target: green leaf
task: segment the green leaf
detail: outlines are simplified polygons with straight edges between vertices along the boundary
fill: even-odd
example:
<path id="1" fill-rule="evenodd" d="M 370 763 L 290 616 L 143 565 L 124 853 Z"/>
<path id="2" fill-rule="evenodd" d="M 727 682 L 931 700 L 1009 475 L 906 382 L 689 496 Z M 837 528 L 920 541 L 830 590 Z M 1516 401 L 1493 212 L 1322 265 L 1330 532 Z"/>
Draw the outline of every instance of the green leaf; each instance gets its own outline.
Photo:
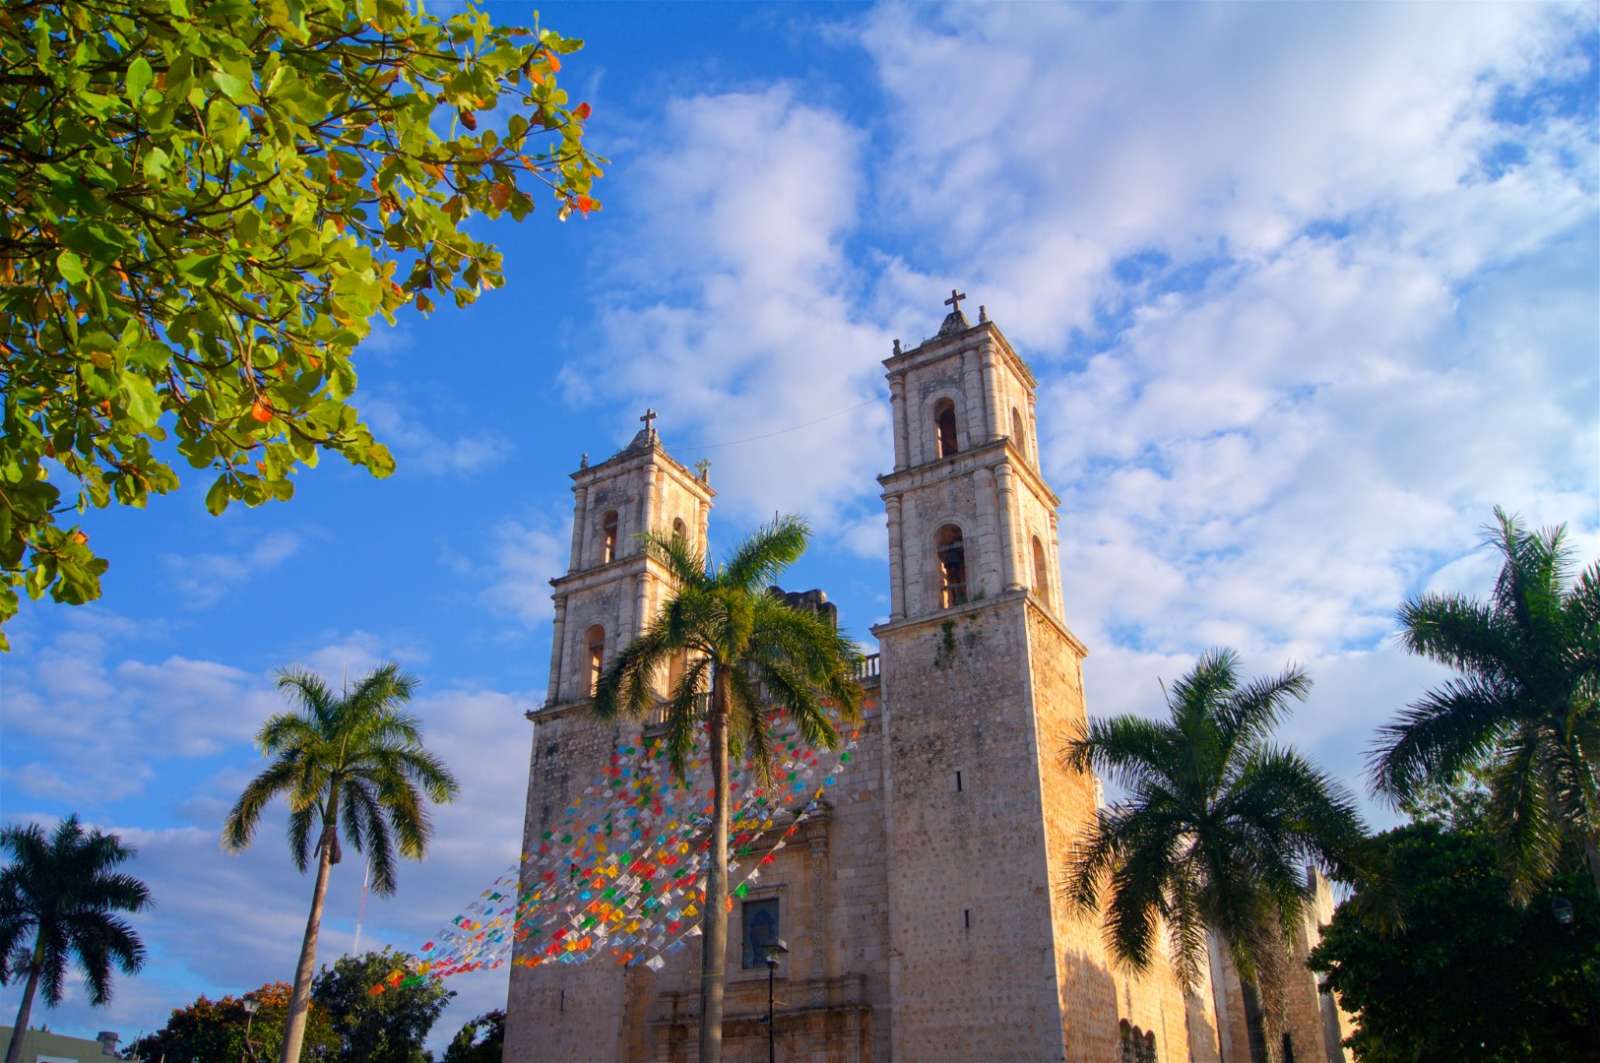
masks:
<path id="1" fill-rule="evenodd" d="M 127 406 L 129 415 L 142 427 L 152 427 L 159 421 L 162 410 L 161 401 L 149 379 L 136 372 L 123 372 L 121 376 L 121 391 Z"/>
<path id="2" fill-rule="evenodd" d="M 219 477 L 208 491 L 206 496 L 205 503 L 208 512 L 215 516 L 220 515 L 227 507 L 229 500 L 229 485 L 226 477 Z"/>
<path id="3" fill-rule="evenodd" d="M 61 276 L 71 283 L 82 284 L 88 280 L 88 275 L 85 271 L 80 257 L 72 251 L 63 251 L 57 256 L 56 263 Z"/>
<path id="4" fill-rule="evenodd" d="M 125 80 L 126 96 L 131 103 L 137 105 L 153 80 L 153 71 L 148 61 L 142 55 L 135 58 L 129 66 Z"/>

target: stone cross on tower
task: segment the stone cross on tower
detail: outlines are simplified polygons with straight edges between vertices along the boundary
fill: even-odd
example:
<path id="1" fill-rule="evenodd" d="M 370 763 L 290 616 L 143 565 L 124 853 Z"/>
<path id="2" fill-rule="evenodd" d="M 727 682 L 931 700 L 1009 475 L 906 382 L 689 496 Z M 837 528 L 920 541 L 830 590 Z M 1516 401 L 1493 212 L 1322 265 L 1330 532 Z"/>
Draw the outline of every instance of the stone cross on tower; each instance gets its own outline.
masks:
<path id="1" fill-rule="evenodd" d="M 966 294 L 960 292 L 956 289 L 952 289 L 951 297 L 945 301 L 945 305 L 952 307 L 951 311 L 945 318 L 939 330 L 939 336 L 945 336 L 951 335 L 964 331 L 970 326 L 959 306 L 960 301 L 967 298 Z"/>
<path id="2" fill-rule="evenodd" d="M 653 422 L 658 416 L 657 412 L 648 407 L 644 414 L 639 418 L 645 425 L 645 429 L 648 434 L 654 435 Z"/>

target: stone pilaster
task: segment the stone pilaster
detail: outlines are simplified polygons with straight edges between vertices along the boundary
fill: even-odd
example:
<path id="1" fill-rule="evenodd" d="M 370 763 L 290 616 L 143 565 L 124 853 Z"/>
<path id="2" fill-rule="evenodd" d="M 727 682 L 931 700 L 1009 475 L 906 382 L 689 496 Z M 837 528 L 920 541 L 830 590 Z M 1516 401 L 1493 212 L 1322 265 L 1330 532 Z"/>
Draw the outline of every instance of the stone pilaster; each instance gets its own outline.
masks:
<path id="1" fill-rule="evenodd" d="M 903 551 L 901 519 L 901 499 L 897 496 L 890 496 L 885 499 L 888 531 L 891 596 L 891 619 L 901 619 L 906 613 L 905 577 L 901 558 Z"/>

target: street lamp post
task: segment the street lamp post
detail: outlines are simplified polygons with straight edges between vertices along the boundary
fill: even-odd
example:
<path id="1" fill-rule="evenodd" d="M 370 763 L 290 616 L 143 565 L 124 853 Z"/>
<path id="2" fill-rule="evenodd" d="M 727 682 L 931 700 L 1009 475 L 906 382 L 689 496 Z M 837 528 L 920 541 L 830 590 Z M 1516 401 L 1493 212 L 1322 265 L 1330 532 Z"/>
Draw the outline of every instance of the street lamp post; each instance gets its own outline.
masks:
<path id="1" fill-rule="evenodd" d="M 768 1013 L 767 1017 L 768 1033 L 768 1063 L 775 1063 L 774 987 L 775 971 L 779 961 L 779 956 L 789 952 L 785 942 L 780 938 L 766 945 L 764 958 L 768 969 Z"/>
<path id="2" fill-rule="evenodd" d="M 256 1059 L 256 1053 L 250 1041 L 250 1031 L 254 1015 L 258 1011 L 259 1004 L 257 1000 L 247 997 L 242 1002 L 242 1006 L 247 1015 L 247 1022 L 244 1037 L 245 1048 L 249 1058 L 253 1063 Z"/>

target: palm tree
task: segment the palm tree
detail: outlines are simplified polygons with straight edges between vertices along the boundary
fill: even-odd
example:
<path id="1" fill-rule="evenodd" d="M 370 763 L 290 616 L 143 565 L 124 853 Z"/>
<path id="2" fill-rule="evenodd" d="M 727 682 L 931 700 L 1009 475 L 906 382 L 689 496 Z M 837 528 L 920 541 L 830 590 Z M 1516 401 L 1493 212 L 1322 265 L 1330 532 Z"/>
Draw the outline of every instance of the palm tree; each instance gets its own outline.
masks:
<path id="1" fill-rule="evenodd" d="M 140 912 L 150 905 L 148 888 L 134 876 L 112 870 L 135 854 L 115 836 L 94 830 L 86 834 L 75 814 L 60 823 L 49 839 L 37 824 L 0 829 L 0 845 L 14 860 L 0 871 L 0 985 L 26 971 L 25 987 L 5 1059 L 7 1063 L 18 1063 L 36 989 L 43 981 L 45 1001 L 53 1007 L 61 1002 L 69 957 L 75 956 L 90 992 L 90 1003 L 99 1006 L 109 1001 L 112 961 L 129 975 L 141 969 L 146 948 L 131 926 L 112 912 Z"/>
<path id="2" fill-rule="evenodd" d="M 1487 765 L 1491 828 L 1499 836 L 1516 896 L 1524 898 L 1557 868 L 1564 840 L 1582 846 L 1597 892 L 1600 888 L 1600 613 L 1600 560 L 1590 565 L 1573 580 L 1574 556 L 1561 527 L 1531 533 L 1498 506 L 1485 538 L 1505 559 L 1489 602 L 1454 594 L 1425 594 L 1407 601 L 1400 610 L 1401 640 L 1410 652 L 1431 658 L 1462 673 L 1404 709 L 1397 721 L 1382 728 L 1370 761 L 1374 788 L 1400 802 L 1430 785 L 1450 786 L 1472 769 Z"/>
<path id="3" fill-rule="evenodd" d="M 340 825 L 353 848 L 367 856 L 373 891 L 384 896 L 396 891 L 395 840 L 401 855 L 421 860 L 432 829 L 423 796 L 436 803 L 449 802 L 459 790 L 455 779 L 438 758 L 423 747 L 417 719 L 397 709 L 411 698 L 416 683 L 391 664 L 379 668 L 336 697 L 322 679 L 307 671 L 292 670 L 281 674 L 278 684 L 300 703 L 300 711 L 272 715 L 258 734 L 257 743 L 263 754 L 276 759 L 248 784 L 226 820 L 223 845 L 234 852 L 248 846 L 267 803 L 280 792 L 289 798 L 289 845 L 298 869 L 304 873 L 313 850 L 318 864 L 313 897 L 291 995 L 280 1056 L 281 1063 L 298 1063 L 305 1028 L 318 935 L 330 868 L 341 861 Z"/>
<path id="4" fill-rule="evenodd" d="M 1268 1061 L 1268 1025 L 1276 1022 L 1263 1005 L 1263 989 L 1272 1002 L 1285 931 L 1302 918 L 1310 891 L 1301 869 L 1311 862 L 1338 869 L 1364 832 L 1351 796 L 1292 750 L 1270 744 L 1271 733 L 1293 699 L 1304 699 L 1311 682 L 1298 667 L 1240 685 L 1237 654 L 1227 649 L 1209 651 L 1166 693 L 1169 723 L 1128 715 L 1091 722 L 1064 751 L 1064 762 L 1076 771 L 1095 768 L 1125 790 L 1125 798 L 1103 809 L 1075 849 L 1066 890 L 1082 908 L 1095 912 L 1107 887 L 1106 940 L 1115 957 L 1137 970 L 1148 969 L 1160 920 L 1165 922 L 1177 975 L 1187 991 L 1196 987 L 1204 959 L 1208 930 L 1222 941 L 1241 979 L 1252 1060 Z"/>
<path id="5" fill-rule="evenodd" d="M 655 680 L 677 654 L 689 656 L 681 677 L 667 695 L 665 739 L 672 768 L 682 778 L 709 687 L 710 760 L 714 792 L 711 857 L 704 908 L 701 995 L 700 1060 L 710 1063 L 720 1060 L 727 932 L 728 794 L 729 752 L 746 755 L 760 775 L 769 780 L 773 763 L 771 709 L 787 711 L 803 739 L 814 747 L 834 749 L 839 739 L 827 707 L 832 704 L 845 719 L 858 719 L 861 691 L 853 670 L 859 655 L 852 642 L 819 615 L 790 607 L 765 589 L 804 552 L 809 533 L 804 521 L 786 516 L 759 530 L 722 565 L 713 569 L 683 537 L 645 536 L 646 550 L 669 570 L 677 590 L 651 625 L 620 654 L 598 684 L 593 709 L 600 718 L 641 717 L 656 705 Z"/>

